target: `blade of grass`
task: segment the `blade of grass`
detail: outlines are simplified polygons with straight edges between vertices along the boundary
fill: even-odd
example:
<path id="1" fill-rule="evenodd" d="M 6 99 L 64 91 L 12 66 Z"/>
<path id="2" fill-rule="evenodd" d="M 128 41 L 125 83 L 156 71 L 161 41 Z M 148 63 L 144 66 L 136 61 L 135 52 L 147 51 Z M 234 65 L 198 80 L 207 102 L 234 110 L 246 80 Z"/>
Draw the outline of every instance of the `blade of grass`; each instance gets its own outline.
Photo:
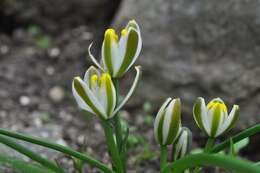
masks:
<path id="1" fill-rule="evenodd" d="M 196 154 L 188 155 L 180 159 L 169 165 L 163 169 L 162 173 L 167 173 L 167 171 L 172 170 L 173 173 L 181 173 L 185 170 L 189 168 L 191 168 L 199 166 L 215 166 L 223 168 L 241 173 L 259 173 L 260 171 L 260 167 L 254 165 L 254 163 L 244 160 L 236 158 L 237 157 L 228 156 L 221 154 L 213 154 L 199 153 L 201 154 Z"/>
<path id="2" fill-rule="evenodd" d="M 21 140 L 38 145 L 55 150 L 63 153 L 74 157 L 79 159 L 89 164 L 90 165 L 100 169 L 101 170 L 106 173 L 116 173 L 112 170 L 106 165 L 97 160 L 92 158 L 89 156 L 85 154 L 83 154 L 72 149 L 59 144 L 49 142 L 48 140 L 34 137 L 27 135 L 22 134 L 14 132 L 4 129 L 0 128 L 0 134 L 14 138 Z"/>
<path id="3" fill-rule="evenodd" d="M 0 135 L 0 143 L 1 143 L 13 149 L 22 154 L 39 163 L 43 166 L 44 166 L 55 172 L 60 173 L 64 173 L 64 171 L 55 164 L 46 159 L 42 157 L 38 154 L 23 146 L 15 142 L 11 139 L 2 135 Z"/>
<path id="4" fill-rule="evenodd" d="M 258 133 L 260 133 L 260 124 L 258 124 L 245 130 L 232 137 L 232 140 L 234 144 L 248 137 L 249 137 Z M 212 153 L 216 153 L 223 150 L 224 149 L 230 146 L 230 139 L 228 139 L 223 142 L 219 144 L 212 148 L 209 152 Z"/>
<path id="5" fill-rule="evenodd" d="M 25 162 L 25 161 L 10 157 L 6 156 L 0 155 L 0 164 L 11 167 L 16 170 L 25 173 L 54 173 L 51 170 L 42 168 L 42 167 L 36 165 L 31 163 Z"/>

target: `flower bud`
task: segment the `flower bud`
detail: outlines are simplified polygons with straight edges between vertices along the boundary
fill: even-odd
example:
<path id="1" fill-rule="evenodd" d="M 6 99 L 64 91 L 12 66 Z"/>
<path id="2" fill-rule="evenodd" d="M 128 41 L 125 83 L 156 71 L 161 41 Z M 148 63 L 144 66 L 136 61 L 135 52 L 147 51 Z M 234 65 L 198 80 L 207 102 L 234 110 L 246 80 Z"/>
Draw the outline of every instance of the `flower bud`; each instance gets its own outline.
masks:
<path id="1" fill-rule="evenodd" d="M 180 133 L 180 134 L 176 140 L 173 145 L 173 160 L 175 160 L 179 159 L 183 157 L 187 154 L 188 154 L 191 148 L 192 140 L 192 135 L 191 131 L 187 128 L 186 127 L 182 127 L 182 129 Z"/>
<path id="2" fill-rule="evenodd" d="M 194 118 L 199 128 L 206 132 L 209 136 L 214 138 L 226 132 L 232 128 L 237 120 L 239 115 L 239 106 L 237 105 L 233 105 L 233 107 L 231 111 L 228 116 L 227 109 L 227 108 L 223 101 L 219 98 L 216 98 L 209 102 L 207 107 L 203 98 L 199 97 L 194 105 L 193 110 L 193 112 Z"/>
<path id="3" fill-rule="evenodd" d="M 169 145 L 173 143 L 177 136 L 180 130 L 181 126 L 181 103 L 180 99 L 176 99 L 168 98 L 163 104 L 157 114 L 154 124 L 154 133 L 156 141 L 161 145 Z"/>

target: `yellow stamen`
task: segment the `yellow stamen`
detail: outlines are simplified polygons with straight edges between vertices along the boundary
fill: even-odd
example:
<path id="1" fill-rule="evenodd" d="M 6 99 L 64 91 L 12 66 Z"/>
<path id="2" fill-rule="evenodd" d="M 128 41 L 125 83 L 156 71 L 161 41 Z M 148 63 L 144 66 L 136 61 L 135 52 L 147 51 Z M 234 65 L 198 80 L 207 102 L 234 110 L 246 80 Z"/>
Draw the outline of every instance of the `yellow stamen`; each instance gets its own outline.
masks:
<path id="1" fill-rule="evenodd" d="M 105 80 L 110 79 L 110 77 L 109 73 L 103 73 L 101 77 L 100 78 L 101 81 Z"/>
<path id="2" fill-rule="evenodd" d="M 98 76 L 95 74 L 91 76 L 90 81 L 90 88 L 92 88 L 92 89 L 96 87 L 98 83 Z"/>
<path id="3" fill-rule="evenodd" d="M 121 36 L 125 36 L 127 34 L 127 30 L 126 29 L 122 29 L 121 32 Z"/>
<path id="4" fill-rule="evenodd" d="M 118 36 L 115 31 L 114 29 L 110 28 L 106 30 L 105 33 L 105 39 L 107 37 L 111 37 L 114 41 L 118 42 Z"/>
<path id="5" fill-rule="evenodd" d="M 207 108 L 210 109 L 215 108 L 219 106 L 219 107 L 221 110 L 222 111 L 226 112 L 227 114 L 227 108 L 225 104 L 219 101 L 215 101 L 217 100 L 213 101 L 212 101 L 208 103 Z"/>
<path id="6" fill-rule="evenodd" d="M 106 84 L 105 83 L 109 80 L 111 80 L 111 78 L 109 74 L 110 73 L 103 73 L 101 77 L 100 78 L 100 85 Z"/>

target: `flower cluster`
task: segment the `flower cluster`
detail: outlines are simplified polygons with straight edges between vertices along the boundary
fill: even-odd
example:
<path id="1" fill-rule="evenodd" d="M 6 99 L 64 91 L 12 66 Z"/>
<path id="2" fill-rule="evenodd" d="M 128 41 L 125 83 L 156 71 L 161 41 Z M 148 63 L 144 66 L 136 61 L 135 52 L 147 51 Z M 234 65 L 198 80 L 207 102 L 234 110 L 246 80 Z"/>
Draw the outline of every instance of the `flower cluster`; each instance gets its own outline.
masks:
<path id="1" fill-rule="evenodd" d="M 138 81 L 140 77 L 140 67 L 136 67 L 136 76 L 132 86 L 125 98 L 119 105 L 115 105 L 118 101 L 117 99 L 115 87 L 112 79 L 118 78 L 123 76 L 132 66 L 140 54 L 142 43 L 140 31 L 138 24 L 132 19 L 127 25 L 121 32 L 121 38 L 119 39 L 114 29 L 107 29 L 104 36 L 104 40 L 102 46 L 102 53 L 101 64 L 97 62 L 97 61 L 91 53 L 90 49 L 91 45 L 89 47 L 89 55 L 98 69 L 93 66 L 89 67 L 85 74 L 84 78 L 76 77 L 73 79 L 72 88 L 73 94 L 80 108 L 96 115 L 100 118 L 106 120 L 112 118 L 128 100 L 134 91 L 137 85 Z"/>

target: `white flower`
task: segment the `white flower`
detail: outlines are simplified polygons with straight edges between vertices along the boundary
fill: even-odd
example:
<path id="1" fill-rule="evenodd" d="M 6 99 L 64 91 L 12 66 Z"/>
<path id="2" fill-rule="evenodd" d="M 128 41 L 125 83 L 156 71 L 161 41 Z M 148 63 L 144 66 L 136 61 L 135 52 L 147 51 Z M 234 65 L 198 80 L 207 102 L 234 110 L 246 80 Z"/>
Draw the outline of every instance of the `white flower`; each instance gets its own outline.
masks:
<path id="1" fill-rule="evenodd" d="M 176 99 L 168 98 L 163 104 L 157 114 L 154 124 L 154 133 L 156 141 L 161 145 L 169 145 L 173 143 L 177 136 L 180 130 L 181 126 L 181 117 L 180 119 L 181 113 L 181 104 L 180 99 Z"/>
<path id="2" fill-rule="evenodd" d="M 74 77 L 72 85 L 72 91 L 75 98 L 80 108 L 89 112 L 95 114 L 102 119 L 108 119 L 113 117 L 123 106 L 128 100 L 130 98 L 136 87 L 140 76 L 140 67 L 136 67 L 136 71 L 137 71 L 135 79 L 133 84 L 130 90 L 122 102 L 116 108 L 116 91 L 113 83 L 109 74 L 107 73 L 100 73 L 95 67 L 91 66 L 86 72 L 83 80 L 79 77 Z"/>
<path id="3" fill-rule="evenodd" d="M 238 105 L 234 105 L 231 111 L 228 116 L 227 109 L 227 108 L 223 101 L 219 98 L 216 98 L 209 102 L 207 107 L 203 98 L 199 97 L 196 102 L 193 108 L 193 112 L 194 118 L 199 128 L 203 130 L 211 137 L 216 137 L 224 133 L 232 128 L 237 120 L 239 115 L 239 107 Z"/>
<path id="4" fill-rule="evenodd" d="M 104 38 L 102 46 L 102 51 L 101 66 L 90 52 L 91 44 L 89 47 L 89 54 L 93 62 L 101 69 L 108 72 L 113 78 L 118 78 L 124 75 L 134 63 L 138 57 L 140 53 L 142 45 L 142 41 L 139 27 L 137 23 L 133 20 L 130 20 L 127 25 L 121 32 L 121 36 L 119 39 L 117 34 L 114 29 L 108 29 L 105 31 Z"/>

